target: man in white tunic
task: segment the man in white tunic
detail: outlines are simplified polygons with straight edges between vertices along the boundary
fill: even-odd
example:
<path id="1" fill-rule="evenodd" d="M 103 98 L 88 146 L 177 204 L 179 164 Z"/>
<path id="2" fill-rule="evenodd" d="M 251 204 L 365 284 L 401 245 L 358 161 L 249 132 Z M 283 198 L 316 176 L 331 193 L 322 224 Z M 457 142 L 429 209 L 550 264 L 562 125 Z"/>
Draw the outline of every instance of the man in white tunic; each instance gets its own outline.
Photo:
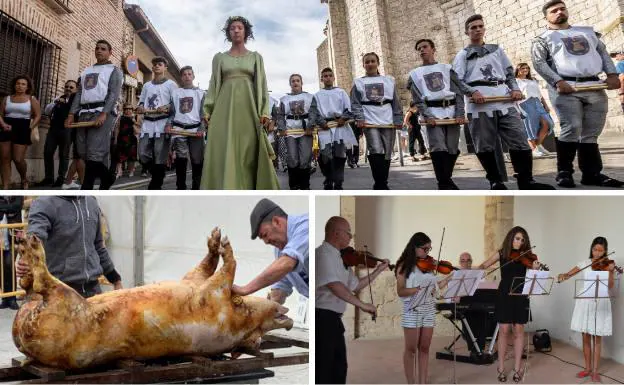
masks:
<path id="1" fill-rule="evenodd" d="M 581 184 L 590 186 L 611 187 L 622 187 L 624 183 L 602 174 L 603 164 L 597 141 L 605 126 L 608 109 L 608 97 L 604 90 L 578 92 L 574 87 L 579 87 L 604 84 L 599 77 L 603 72 L 607 74 L 606 86 L 612 91 L 621 87 L 616 68 L 599 36 L 592 27 L 578 27 L 569 25 L 569 14 L 564 2 L 559 0 L 551 0 L 544 5 L 543 12 L 548 23 L 547 29 L 533 41 L 532 58 L 535 69 L 547 82 L 556 97 L 554 101 L 560 120 L 561 132 L 557 142 L 557 184 L 562 187 L 573 188 L 575 184 L 573 177 L 574 169 L 573 162 L 577 152 L 579 168 L 582 173 Z"/>
<path id="2" fill-rule="evenodd" d="M 465 123 L 464 97 L 459 88 L 457 76 L 451 65 L 438 63 L 435 59 L 435 43 L 429 39 L 421 39 L 416 43 L 415 48 L 419 53 L 423 61 L 423 65 L 411 71 L 408 80 L 408 88 L 411 92 L 413 101 L 426 122 L 427 134 L 429 141 L 429 150 L 439 190 L 459 190 L 452 178 L 452 174 L 459 152 L 460 125 Z M 436 120 L 455 119 L 457 124 L 449 125 L 437 125 Z"/>
<path id="3" fill-rule="evenodd" d="M 287 154 L 287 160 L 289 179 L 289 186 L 291 190 L 310 190 L 310 174 L 312 158 L 312 144 L 313 140 L 312 133 L 312 125 L 309 118 L 309 112 L 313 97 L 313 95 L 302 90 L 303 81 L 301 75 L 297 74 L 290 75 L 291 92 L 281 98 L 278 116 L 278 128 L 281 132 L 281 134 L 286 136 Z"/>
<path id="4" fill-rule="evenodd" d="M 470 124 L 470 133 L 473 139 L 478 158 L 484 169 L 492 190 L 506 190 L 502 175 L 498 168 L 495 151 L 498 136 L 508 146 L 519 189 L 536 190 L 553 189 L 552 186 L 535 182 L 532 172 L 533 164 L 532 151 L 528 144 L 526 132 L 514 102 L 523 98 L 515 79 L 513 66 L 502 48 L 493 44 L 484 44 L 485 24 L 481 15 L 472 15 L 465 23 L 465 30 L 470 39 L 470 45 L 458 53 L 453 64 L 453 68 L 457 74 L 464 94 L 470 97 L 466 107 Z M 487 102 L 485 98 L 492 97 L 509 97 L 514 101 Z"/>
<path id="5" fill-rule="evenodd" d="M 174 89 L 172 93 L 172 112 L 166 126 L 165 132 L 168 133 L 172 130 L 182 130 L 187 133 L 196 135 L 194 137 L 188 136 L 174 135 L 171 139 L 171 146 L 176 155 L 175 164 L 177 190 L 187 190 L 186 179 L 188 161 L 190 157 L 192 172 L 192 190 L 199 190 L 203 165 L 205 128 L 202 121 L 201 110 L 203 105 L 205 92 L 193 85 L 195 77 L 193 67 L 185 66 L 180 71 L 182 82 L 182 88 Z"/>
<path id="6" fill-rule="evenodd" d="M 85 160 L 85 174 L 81 190 L 93 190 L 95 180 L 100 178 L 100 190 L 108 190 L 114 182 L 113 176 L 109 169 L 110 163 L 110 148 L 111 136 L 118 114 L 115 108 L 121 92 L 123 77 L 122 71 L 111 62 L 112 46 L 106 40 L 101 40 L 96 43 L 95 54 L 97 63 L 85 69 L 79 79 L 79 88 L 64 126 L 68 127 L 74 123 L 76 113 L 80 122 L 95 122 L 95 127 L 81 128 L 76 128 L 76 149 L 81 159 Z"/>
<path id="7" fill-rule="evenodd" d="M 324 87 L 314 97 L 310 110 L 311 121 L 320 128 L 318 135 L 320 154 L 319 165 L 325 178 L 324 185 L 324 190 L 343 190 L 344 172 L 347 155 L 347 150 L 358 144 L 353 131 L 346 122 L 353 117 L 351 110 L 350 98 L 342 88 L 334 87 L 335 77 L 331 68 L 326 68 L 321 71 L 321 76 Z M 330 122 L 335 122 L 335 126 L 329 127 Z"/>
<path id="8" fill-rule="evenodd" d="M 165 134 L 165 127 L 172 111 L 171 104 L 173 91 L 178 88 L 177 84 L 165 76 L 169 64 L 164 57 L 155 57 L 152 61 L 154 78 L 143 86 L 137 110 L 137 114 L 144 114 L 138 149 L 140 160 L 150 171 L 152 177 L 148 189 L 152 190 L 158 190 L 162 189 L 165 173 L 165 166 L 169 153 L 170 142 Z"/>

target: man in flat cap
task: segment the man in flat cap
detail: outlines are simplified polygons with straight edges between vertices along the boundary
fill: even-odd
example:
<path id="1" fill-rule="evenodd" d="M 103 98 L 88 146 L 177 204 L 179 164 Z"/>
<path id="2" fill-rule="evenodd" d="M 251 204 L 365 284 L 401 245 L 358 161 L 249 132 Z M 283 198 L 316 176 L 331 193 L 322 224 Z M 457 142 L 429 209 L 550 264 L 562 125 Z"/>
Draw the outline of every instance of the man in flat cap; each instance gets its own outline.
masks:
<path id="1" fill-rule="evenodd" d="M 234 285 L 232 289 L 233 293 L 243 296 L 254 293 L 266 287 L 271 287 L 269 298 L 283 304 L 294 288 L 302 295 L 308 298 L 309 294 L 309 278 L 308 267 L 309 245 L 309 225 L 308 214 L 296 216 L 287 214 L 279 206 L 269 199 L 261 199 L 250 214 L 251 234 L 252 239 L 260 238 L 267 244 L 274 246 L 276 259 L 261 273 L 245 286 Z"/>

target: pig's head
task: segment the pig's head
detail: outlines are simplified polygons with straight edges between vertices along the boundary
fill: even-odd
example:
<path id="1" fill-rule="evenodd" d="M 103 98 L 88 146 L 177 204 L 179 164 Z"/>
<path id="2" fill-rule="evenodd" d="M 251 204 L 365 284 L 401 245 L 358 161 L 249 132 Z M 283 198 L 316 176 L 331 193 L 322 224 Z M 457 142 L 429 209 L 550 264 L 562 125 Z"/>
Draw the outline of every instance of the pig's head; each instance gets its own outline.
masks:
<path id="1" fill-rule="evenodd" d="M 285 315 L 289 309 L 272 300 L 258 297 L 247 296 L 243 298 L 244 305 L 250 312 L 251 324 L 258 325 L 258 327 L 263 334 L 272 330 L 284 328 L 289 331 L 293 326 L 294 321 Z"/>
<path id="2" fill-rule="evenodd" d="M 27 264 L 31 268 L 30 272 L 22 277 L 19 282 L 20 286 L 26 290 L 31 289 L 34 281 L 33 277 L 40 273 L 41 268 L 47 270 L 45 253 L 42 242 L 35 235 L 29 234 L 22 239 L 17 248 L 18 252 L 20 256 L 20 260 Z"/>

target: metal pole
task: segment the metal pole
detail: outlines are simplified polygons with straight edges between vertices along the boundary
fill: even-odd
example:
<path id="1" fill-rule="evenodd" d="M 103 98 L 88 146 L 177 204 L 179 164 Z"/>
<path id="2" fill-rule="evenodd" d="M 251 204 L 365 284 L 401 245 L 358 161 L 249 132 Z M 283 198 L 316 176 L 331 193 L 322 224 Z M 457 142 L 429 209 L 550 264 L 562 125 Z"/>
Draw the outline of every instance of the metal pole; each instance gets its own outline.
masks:
<path id="1" fill-rule="evenodd" d="M 144 217 L 145 196 L 136 196 L 134 200 L 134 247 L 133 270 L 135 287 L 144 285 L 144 224 L 145 226 Z"/>

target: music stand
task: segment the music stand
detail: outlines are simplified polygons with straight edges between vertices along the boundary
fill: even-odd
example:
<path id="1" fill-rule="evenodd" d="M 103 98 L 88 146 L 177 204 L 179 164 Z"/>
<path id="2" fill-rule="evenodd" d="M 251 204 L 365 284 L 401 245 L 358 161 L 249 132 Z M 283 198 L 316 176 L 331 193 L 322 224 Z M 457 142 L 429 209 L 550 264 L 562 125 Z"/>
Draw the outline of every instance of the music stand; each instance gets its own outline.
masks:
<path id="1" fill-rule="evenodd" d="M 575 280 L 575 299 L 594 299 L 594 332 L 592 335 L 593 343 L 594 347 L 596 343 L 597 325 L 597 321 L 598 299 L 609 299 L 616 294 L 610 291 L 608 285 L 608 271 L 594 271 L 590 270 L 585 272 L 585 279 L 579 279 Z M 595 374 L 597 369 L 594 365 L 593 348 L 592 350 L 590 345 L 590 359 L 592 363 L 592 374 Z M 577 288 L 579 282 L 584 282 L 583 289 L 579 291 Z"/>
<path id="2" fill-rule="evenodd" d="M 527 269 L 525 277 L 515 277 L 512 279 L 512 283 L 509 294 L 511 296 L 523 296 L 527 297 L 536 296 L 543 296 L 550 295 L 554 281 L 554 277 L 549 277 L 549 271 Z M 523 382 L 526 377 L 528 365 L 530 349 L 530 338 L 529 333 L 525 330 L 527 337 L 527 345 L 525 364 L 525 368 L 523 372 L 522 378 Z M 532 316 L 530 303 L 529 302 L 528 313 L 528 323 L 532 323 Z M 522 285 L 522 292 L 516 292 L 520 287 Z M 517 282 L 517 286 L 513 284 Z"/>
<path id="3" fill-rule="evenodd" d="M 429 283 L 425 283 L 425 286 L 421 285 L 417 286 L 421 289 L 417 294 L 412 295 L 411 299 L 408 305 L 408 311 L 414 311 L 415 308 L 423 304 L 425 300 L 429 295 L 433 296 L 434 291 L 439 291 L 436 280 L 430 280 Z"/>
<path id="4" fill-rule="evenodd" d="M 457 301 L 455 299 L 474 295 L 475 291 L 485 272 L 484 270 L 458 270 L 453 272 L 453 277 L 458 276 L 458 278 L 453 278 L 448 281 L 446 290 L 443 295 L 440 296 L 439 299 L 452 300 L 454 307 L 454 320 L 457 320 Z M 455 343 L 457 340 L 455 334 L 455 329 L 458 329 L 457 325 L 453 322 L 454 327 L 453 332 L 453 340 L 455 341 L 453 344 L 453 383 L 457 383 L 456 378 L 456 354 Z M 467 326 L 465 318 L 462 318 L 462 323 L 469 334 L 471 340 L 475 347 L 476 351 L 481 351 L 472 332 L 469 326 Z"/>

